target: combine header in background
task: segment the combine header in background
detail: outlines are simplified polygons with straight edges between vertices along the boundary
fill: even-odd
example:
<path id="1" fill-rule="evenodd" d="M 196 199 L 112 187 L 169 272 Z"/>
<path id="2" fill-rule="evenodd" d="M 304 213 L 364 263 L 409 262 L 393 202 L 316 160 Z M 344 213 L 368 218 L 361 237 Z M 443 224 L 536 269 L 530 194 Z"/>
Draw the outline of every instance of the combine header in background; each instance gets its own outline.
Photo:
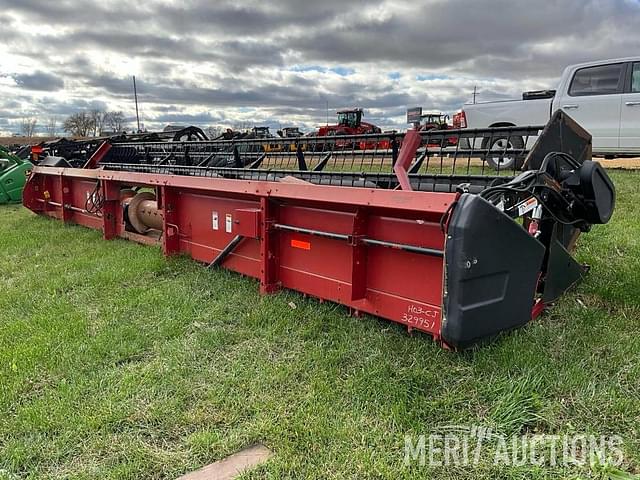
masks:
<path id="1" fill-rule="evenodd" d="M 36 145 L 26 145 L 13 153 L 0 145 L 0 204 L 9 203 L 19 203 L 22 199 L 22 190 L 33 165 L 52 167 L 82 168 L 86 166 L 93 168 L 93 164 L 86 164 L 98 148 L 106 142 L 113 144 L 120 142 L 162 142 L 201 141 L 208 140 L 206 134 L 198 127 L 190 126 L 188 127 L 171 127 L 162 132 L 150 132 L 131 134 L 117 134 L 110 137 L 93 137 L 82 139 L 73 139 L 59 138 L 54 140 L 42 142 Z M 230 138 L 234 136 L 232 131 Z"/>
<path id="2" fill-rule="evenodd" d="M 355 312 L 366 312 L 432 335 L 441 345 L 458 349 L 527 323 L 581 278 L 585 269 L 570 256 L 579 234 L 608 221 L 614 209 L 615 189 L 601 165 L 590 161 L 591 147 L 589 135 L 561 111 L 544 127 L 508 127 L 480 130 L 413 130 L 403 134 L 336 135 L 330 143 L 325 136 L 290 138 L 244 139 L 170 143 L 137 141 L 102 145 L 87 164 L 94 169 L 34 168 L 25 190 L 24 205 L 39 214 L 101 230 L 106 239 L 121 237 L 148 244 L 161 243 L 165 255 L 186 254 L 213 267 L 222 267 L 259 279 L 263 294 L 286 288 L 345 305 Z M 539 137 L 532 151 L 508 149 L 493 151 L 461 147 L 482 144 L 475 140 L 495 137 L 520 138 L 525 146 L 529 137 Z M 524 158 L 524 171 L 489 169 L 485 160 L 490 155 Z M 375 146 L 364 151 L 355 147 L 363 142 Z M 450 137 L 456 137 L 455 146 L 447 146 Z"/>

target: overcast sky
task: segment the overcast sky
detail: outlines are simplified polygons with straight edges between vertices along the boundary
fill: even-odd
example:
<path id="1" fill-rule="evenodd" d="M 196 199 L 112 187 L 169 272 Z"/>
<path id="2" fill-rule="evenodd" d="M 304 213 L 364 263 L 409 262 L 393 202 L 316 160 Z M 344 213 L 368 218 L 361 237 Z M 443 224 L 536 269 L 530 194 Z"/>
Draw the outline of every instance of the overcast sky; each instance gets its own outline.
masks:
<path id="1" fill-rule="evenodd" d="M 518 97 L 522 90 L 554 87 L 564 65 L 595 59 L 640 55 L 640 4 L 638 0 L 466 0 L 357 1 L 339 0 L 305 1 L 197 0 L 164 1 L 0 0 L 0 132 L 19 131 L 19 118 L 36 115 L 42 125 L 53 115 L 61 120 L 70 113 L 95 107 L 123 111 L 132 122 L 135 117 L 131 76 L 137 77 L 142 120 L 149 130 L 172 124 L 304 126 L 306 130 L 325 122 L 327 101 L 332 120 L 337 107 L 363 106 L 367 119 L 384 127 L 404 127 L 406 107 L 418 106 L 452 112 L 471 99 L 473 88 L 478 87 L 480 101 Z"/>

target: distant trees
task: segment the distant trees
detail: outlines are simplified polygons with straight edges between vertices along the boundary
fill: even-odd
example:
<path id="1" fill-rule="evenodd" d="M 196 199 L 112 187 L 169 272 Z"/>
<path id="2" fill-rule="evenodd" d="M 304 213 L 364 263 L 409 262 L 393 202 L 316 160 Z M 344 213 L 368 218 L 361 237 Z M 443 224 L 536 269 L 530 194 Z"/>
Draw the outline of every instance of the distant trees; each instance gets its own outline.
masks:
<path id="1" fill-rule="evenodd" d="M 37 117 L 23 117 L 20 122 L 20 129 L 23 136 L 30 138 L 34 135 L 38 122 Z"/>
<path id="2" fill-rule="evenodd" d="M 106 126 L 110 131 L 115 132 L 120 132 L 124 130 L 125 122 L 125 117 L 122 111 L 112 111 L 106 113 L 105 122 Z"/>
<path id="3" fill-rule="evenodd" d="M 53 117 L 49 117 L 45 126 L 45 129 L 48 137 L 54 137 L 57 135 L 58 119 L 56 116 L 51 116 Z"/>
<path id="4" fill-rule="evenodd" d="M 82 137 L 87 137 L 93 128 L 92 118 L 90 114 L 84 111 L 69 115 L 65 120 L 62 128 L 73 136 Z"/>
<path id="5" fill-rule="evenodd" d="M 213 139 L 218 137 L 222 135 L 226 130 L 227 129 L 223 127 L 218 125 L 214 125 L 216 126 L 211 126 L 207 127 L 205 131 L 210 139 Z"/>
<path id="6" fill-rule="evenodd" d="M 73 136 L 81 137 L 94 136 L 98 136 L 107 130 L 111 132 L 122 132 L 125 122 L 125 117 L 122 111 L 107 111 L 95 109 L 94 110 L 78 112 L 70 115 L 66 118 L 63 124 L 63 129 Z"/>
<path id="7" fill-rule="evenodd" d="M 103 130 L 105 119 L 107 112 L 97 109 L 89 111 L 90 129 L 92 136 L 98 136 Z"/>

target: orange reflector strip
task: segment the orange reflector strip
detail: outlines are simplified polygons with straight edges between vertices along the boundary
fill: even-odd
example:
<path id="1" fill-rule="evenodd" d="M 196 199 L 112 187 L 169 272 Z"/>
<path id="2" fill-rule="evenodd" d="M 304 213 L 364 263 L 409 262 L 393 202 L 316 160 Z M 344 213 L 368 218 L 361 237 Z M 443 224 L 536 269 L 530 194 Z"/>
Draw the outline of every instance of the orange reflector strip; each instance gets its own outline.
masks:
<path id="1" fill-rule="evenodd" d="M 311 248 L 311 244 L 310 242 L 292 239 L 291 241 L 291 245 L 292 247 L 301 249 L 306 250 L 310 250 Z"/>

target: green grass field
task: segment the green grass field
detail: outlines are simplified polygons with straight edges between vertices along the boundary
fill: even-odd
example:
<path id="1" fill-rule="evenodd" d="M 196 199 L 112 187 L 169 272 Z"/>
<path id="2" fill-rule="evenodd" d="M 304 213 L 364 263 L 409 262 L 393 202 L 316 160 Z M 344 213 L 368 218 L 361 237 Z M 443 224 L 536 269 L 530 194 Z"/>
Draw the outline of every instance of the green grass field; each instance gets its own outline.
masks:
<path id="1" fill-rule="evenodd" d="M 461 353 L 445 352 L 424 336 L 409 336 L 401 326 L 369 317 L 351 318 L 342 307 L 315 301 L 290 292 L 259 298 L 257 282 L 225 271 L 210 272 L 187 258 L 164 259 L 159 249 L 122 241 L 103 242 L 100 233 L 42 218 L 16 206 L 0 208 L 0 478 L 138 479 L 171 478 L 222 458 L 247 445 L 261 441 L 275 452 L 273 459 L 242 478 L 377 478 L 498 479 L 619 478 L 597 466 L 494 466 L 491 455 L 482 456 L 478 466 L 434 467 L 404 464 L 405 435 L 429 434 L 446 425 L 481 425 L 512 436 L 525 433 L 619 435 L 624 439 L 624 472 L 640 473 L 640 172 L 612 172 L 619 194 L 614 220 L 582 237 L 577 256 L 592 266 L 588 280 L 537 321 L 482 348 Z"/>

